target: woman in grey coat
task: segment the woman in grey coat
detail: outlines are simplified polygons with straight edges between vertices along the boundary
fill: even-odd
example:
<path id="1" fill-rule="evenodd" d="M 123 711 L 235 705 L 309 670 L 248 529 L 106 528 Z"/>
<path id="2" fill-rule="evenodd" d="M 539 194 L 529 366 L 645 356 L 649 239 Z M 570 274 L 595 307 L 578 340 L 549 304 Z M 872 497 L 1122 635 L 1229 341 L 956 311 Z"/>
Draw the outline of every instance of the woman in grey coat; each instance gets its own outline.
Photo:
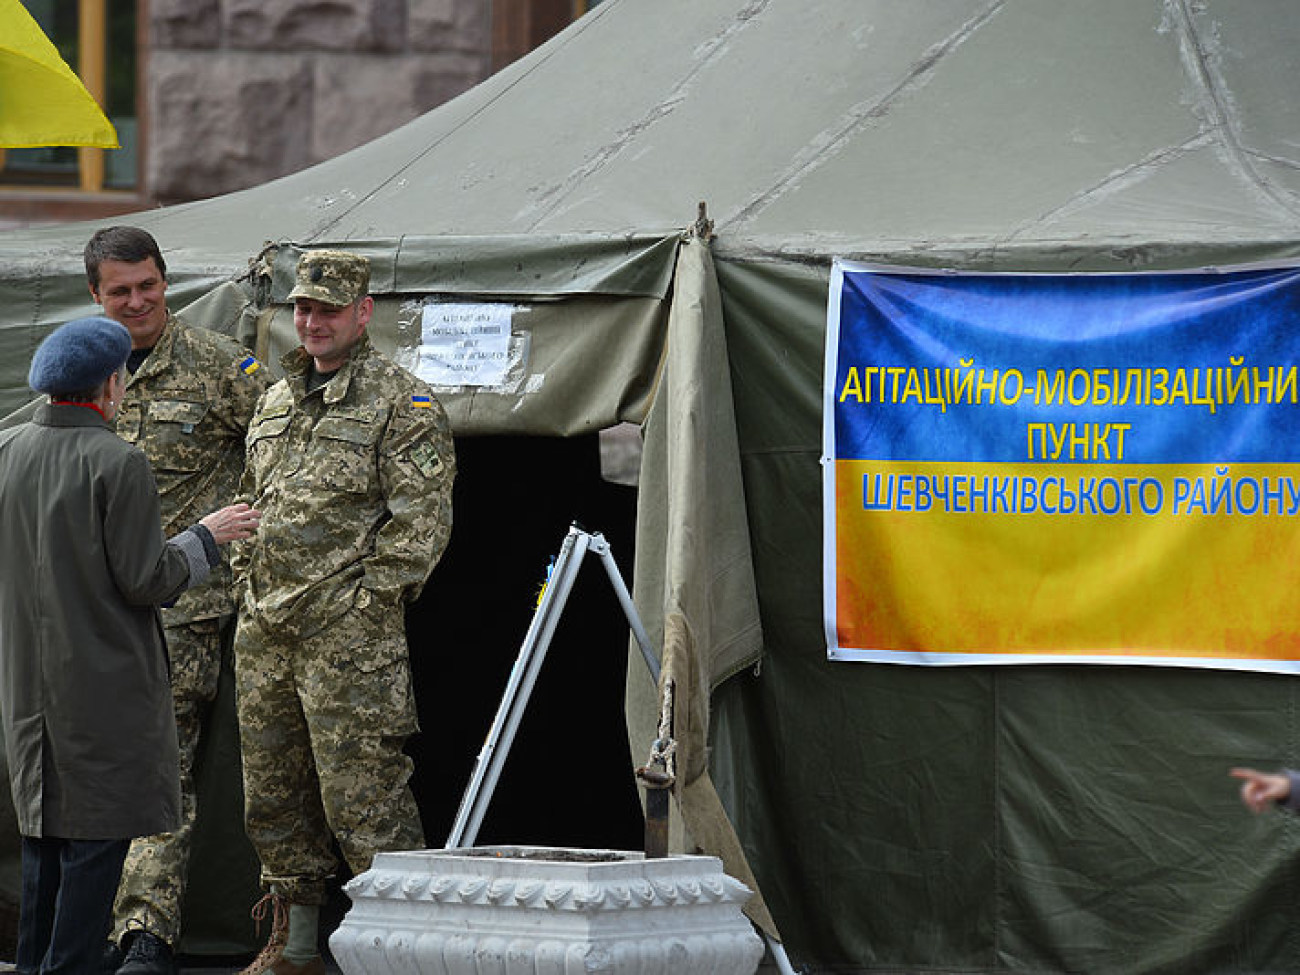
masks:
<path id="1" fill-rule="evenodd" d="M 174 829 L 180 821 L 177 746 L 166 654 L 157 608 L 204 578 L 220 559 L 219 545 L 255 531 L 259 514 L 243 504 L 222 508 L 170 540 L 162 538 L 154 478 L 143 452 L 117 437 L 110 426 L 124 389 L 123 367 L 131 347 L 127 329 L 107 318 L 72 321 L 52 332 L 33 357 L 28 384 L 49 396 L 29 422 L 0 432 L 0 678 L 0 709 L 22 845 L 23 877 L 17 968 L 20 973 L 95 972 L 109 928 L 112 901 L 130 838 Z"/>

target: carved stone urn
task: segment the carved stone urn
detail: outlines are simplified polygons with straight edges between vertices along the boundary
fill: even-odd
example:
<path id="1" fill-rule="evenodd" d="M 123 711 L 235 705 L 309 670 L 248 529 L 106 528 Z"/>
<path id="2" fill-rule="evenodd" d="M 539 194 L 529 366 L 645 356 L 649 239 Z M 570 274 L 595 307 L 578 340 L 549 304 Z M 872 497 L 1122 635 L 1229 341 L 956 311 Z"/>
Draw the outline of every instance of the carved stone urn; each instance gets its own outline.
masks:
<path id="1" fill-rule="evenodd" d="M 717 857 L 677 856 L 648 860 L 639 852 L 499 846 L 379 853 L 370 869 L 346 884 L 353 905 L 330 939 L 331 951 L 344 975 L 385 972 L 400 975 L 581 975 L 709 973 L 713 975 L 753 975 L 764 952 L 763 943 L 740 909 L 751 893 L 745 885 L 725 874 Z"/>

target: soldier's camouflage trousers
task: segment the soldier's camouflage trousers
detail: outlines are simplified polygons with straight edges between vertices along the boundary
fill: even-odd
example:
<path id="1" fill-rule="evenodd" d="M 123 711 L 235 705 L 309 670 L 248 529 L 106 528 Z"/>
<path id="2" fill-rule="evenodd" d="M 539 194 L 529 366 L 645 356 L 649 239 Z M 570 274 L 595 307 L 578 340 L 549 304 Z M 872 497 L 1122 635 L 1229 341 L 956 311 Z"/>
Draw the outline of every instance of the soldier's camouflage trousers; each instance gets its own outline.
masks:
<path id="1" fill-rule="evenodd" d="M 249 617 L 241 616 L 235 639 L 236 683 L 244 777 L 246 830 L 260 859 L 262 886 L 297 904 L 318 904 L 324 901 L 325 882 L 337 869 L 330 836 L 336 840 L 354 874 L 367 870 L 376 851 L 423 848 L 424 842 L 418 811 L 409 788 L 413 762 L 401 751 L 406 738 L 417 729 L 402 612 L 381 613 L 351 609 L 316 635 L 290 643 L 278 640 Z"/>
<path id="2" fill-rule="evenodd" d="M 223 623 L 215 618 L 167 627 L 165 633 L 171 664 L 171 682 L 179 742 L 182 826 L 176 831 L 133 840 L 124 867 L 114 907 L 113 941 L 118 941 L 126 930 L 143 928 L 175 946 L 180 938 L 181 912 L 196 811 L 194 763 L 216 692 L 220 666 L 223 631 L 228 637 L 233 625 L 232 617 Z"/>

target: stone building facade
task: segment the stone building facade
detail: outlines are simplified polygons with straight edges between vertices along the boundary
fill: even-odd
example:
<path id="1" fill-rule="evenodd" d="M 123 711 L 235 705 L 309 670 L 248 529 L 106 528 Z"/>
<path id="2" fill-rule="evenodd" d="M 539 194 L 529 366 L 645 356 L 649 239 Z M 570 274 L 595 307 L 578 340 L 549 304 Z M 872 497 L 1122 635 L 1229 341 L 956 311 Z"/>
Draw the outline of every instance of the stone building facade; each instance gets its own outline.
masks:
<path id="1" fill-rule="evenodd" d="M 151 0 L 149 67 L 147 72 L 148 142 L 145 154 L 145 183 L 154 198 L 165 203 L 214 195 L 256 184 L 340 154 L 397 127 L 473 86 L 491 72 L 491 6 L 478 0 Z"/>
<path id="2" fill-rule="evenodd" d="M 200 199 L 256 185 L 335 156 L 383 134 L 458 95 L 553 35 L 600 0 L 89 0 L 104 5 L 110 18 L 132 13 L 135 21 L 135 116 L 130 186 L 78 185 L 75 175 L 62 186 L 43 178 L 9 179 L 0 165 L 0 228 L 78 219 L 97 219 L 154 206 Z M 59 14 L 58 0 L 22 0 L 48 33 Z M 109 64 L 125 55 L 111 26 L 103 47 Z"/>

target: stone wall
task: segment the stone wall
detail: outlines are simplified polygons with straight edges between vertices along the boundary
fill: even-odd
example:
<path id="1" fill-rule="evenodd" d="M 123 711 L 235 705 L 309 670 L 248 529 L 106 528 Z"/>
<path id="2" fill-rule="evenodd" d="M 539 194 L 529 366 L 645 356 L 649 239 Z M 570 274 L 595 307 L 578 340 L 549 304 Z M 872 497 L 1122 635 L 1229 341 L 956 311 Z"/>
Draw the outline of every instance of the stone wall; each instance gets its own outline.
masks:
<path id="1" fill-rule="evenodd" d="M 332 157 L 386 133 L 473 86 L 489 74 L 491 61 L 491 4 L 481 0 L 149 0 L 149 47 L 145 64 L 148 109 L 146 194 L 164 204 L 203 198 L 262 183 Z"/>

